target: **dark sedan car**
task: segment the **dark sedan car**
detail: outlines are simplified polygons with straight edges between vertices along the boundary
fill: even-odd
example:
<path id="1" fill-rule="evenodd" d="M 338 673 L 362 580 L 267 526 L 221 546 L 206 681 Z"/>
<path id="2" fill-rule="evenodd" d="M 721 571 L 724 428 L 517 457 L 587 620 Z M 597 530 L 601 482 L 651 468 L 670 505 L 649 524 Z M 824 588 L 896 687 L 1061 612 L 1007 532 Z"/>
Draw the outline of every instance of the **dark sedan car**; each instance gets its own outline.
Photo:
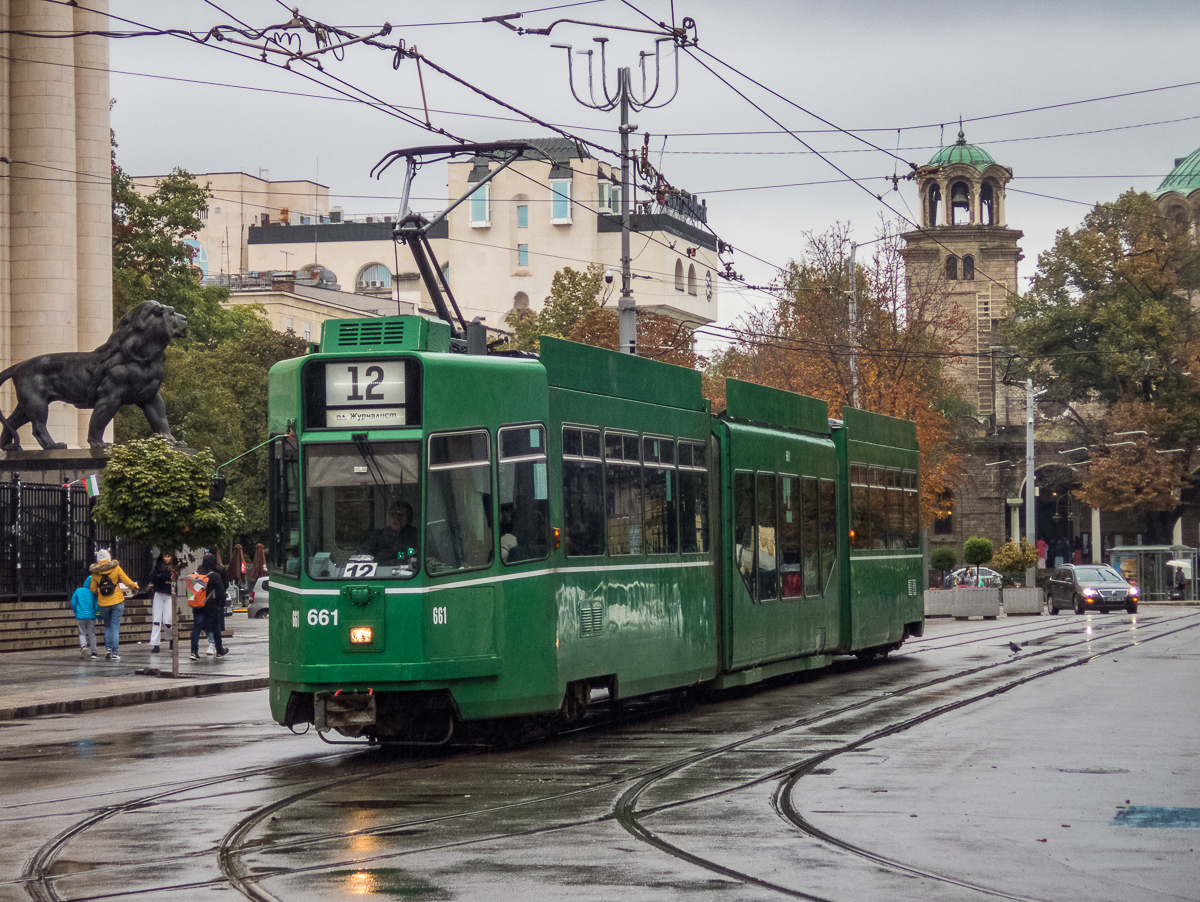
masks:
<path id="1" fill-rule="evenodd" d="M 1130 584 L 1113 568 L 1103 565 L 1066 565 L 1055 570 L 1047 583 L 1047 603 L 1051 614 L 1057 614 L 1060 609 L 1073 609 L 1078 615 L 1093 610 L 1124 610 L 1130 613 L 1137 613 L 1138 588 Z"/>

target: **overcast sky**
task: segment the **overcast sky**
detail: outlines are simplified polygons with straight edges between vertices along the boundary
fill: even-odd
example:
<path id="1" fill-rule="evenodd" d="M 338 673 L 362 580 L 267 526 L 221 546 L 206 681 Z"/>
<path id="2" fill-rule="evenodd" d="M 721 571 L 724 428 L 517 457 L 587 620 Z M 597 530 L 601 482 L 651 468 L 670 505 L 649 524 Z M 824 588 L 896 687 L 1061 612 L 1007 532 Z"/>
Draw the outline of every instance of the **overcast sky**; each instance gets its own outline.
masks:
<path id="1" fill-rule="evenodd" d="M 563 17 L 616 26 L 646 27 L 653 20 L 695 19 L 700 50 L 681 56 L 678 94 L 666 107 L 638 112 L 631 118 L 651 139 L 652 159 L 670 181 L 707 199 L 710 225 L 733 248 L 736 271 L 759 285 L 803 249 L 803 233 L 849 221 L 859 242 L 874 238 L 881 218 L 913 217 L 917 204 L 913 182 L 890 182 L 956 139 L 960 115 L 968 139 L 1014 170 L 1007 201 L 1008 226 L 1024 230 L 1023 283 L 1059 228 L 1076 226 L 1090 205 L 1130 189 L 1154 190 L 1178 158 L 1200 147 L 1200 69 L 1195 48 L 1200 29 L 1200 4 L 1190 0 L 971 3 L 853 0 L 831 3 L 689 0 L 604 0 L 535 12 L 517 0 L 424 4 L 368 0 L 310 0 L 299 11 L 313 19 L 365 34 L 391 22 L 390 44 L 402 39 L 440 66 L 512 105 L 607 147 L 619 147 L 618 114 L 588 110 L 571 98 L 565 53 L 552 42 L 592 48 L 594 35 L 609 35 L 609 68 L 635 65 L 652 38 L 589 25 L 558 24 L 550 37 L 516 34 L 482 17 L 525 11 L 517 24 L 536 29 Z M 342 61 L 323 56 L 324 74 L 296 65 L 312 79 L 227 52 L 171 36 L 112 40 L 111 61 L 118 160 L 132 175 L 158 174 L 179 165 L 193 172 L 268 170 L 272 179 L 310 178 L 329 186 L 332 202 L 351 214 L 397 213 L 401 166 L 375 182 L 368 171 L 390 149 L 447 141 L 399 118 L 334 94 L 335 78 L 424 118 L 418 74 L 412 59 L 393 69 L 391 54 L 364 46 L 348 48 Z M 545 136 L 548 132 L 425 67 L 425 92 L 433 125 L 472 141 Z M 110 13 L 145 25 L 199 31 L 234 22 L 222 9 L 259 28 L 291 17 L 281 0 L 112 0 Z M 436 209 L 445 199 L 445 167 L 429 167 L 417 179 L 415 209 Z M 722 287 L 720 322 L 731 323 L 756 294 Z M 696 60 L 728 79 L 744 99 Z M 751 101 L 796 134 L 786 134 Z M 838 133 L 815 116 L 857 135 Z M 743 74 L 787 99 L 780 101 Z M 113 30 L 133 28 L 114 18 Z M 674 86 L 669 74 L 660 99 Z"/>

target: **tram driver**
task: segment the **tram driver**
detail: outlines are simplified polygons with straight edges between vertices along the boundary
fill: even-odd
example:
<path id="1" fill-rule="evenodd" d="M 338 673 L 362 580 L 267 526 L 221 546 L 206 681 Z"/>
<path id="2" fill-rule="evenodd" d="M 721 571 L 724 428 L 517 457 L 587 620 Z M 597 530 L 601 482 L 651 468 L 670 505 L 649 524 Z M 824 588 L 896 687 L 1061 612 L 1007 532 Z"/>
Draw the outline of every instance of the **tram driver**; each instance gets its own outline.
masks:
<path id="1" fill-rule="evenodd" d="M 369 555 L 377 562 L 391 562 L 416 556 L 418 541 L 417 529 L 412 525 L 413 515 L 413 508 L 407 501 L 397 500 L 391 506 L 388 513 L 388 524 L 386 528 L 372 532 L 363 543 L 359 550 L 360 554 Z"/>

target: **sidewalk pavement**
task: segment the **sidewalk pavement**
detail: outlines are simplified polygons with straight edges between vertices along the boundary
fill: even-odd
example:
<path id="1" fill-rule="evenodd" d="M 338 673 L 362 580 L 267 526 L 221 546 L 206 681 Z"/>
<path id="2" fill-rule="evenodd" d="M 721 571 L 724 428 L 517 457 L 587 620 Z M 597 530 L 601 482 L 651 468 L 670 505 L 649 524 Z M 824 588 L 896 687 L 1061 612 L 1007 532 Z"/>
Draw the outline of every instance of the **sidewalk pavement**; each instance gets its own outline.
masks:
<path id="1" fill-rule="evenodd" d="M 201 639 L 202 660 L 190 661 L 190 624 L 181 637 L 179 678 L 171 678 L 172 655 L 165 641 L 159 654 L 151 654 L 148 643 L 120 644 L 120 663 L 105 661 L 102 637 L 98 636 L 98 660 L 80 660 L 78 647 L 0 653 L 0 721 L 139 704 L 147 702 L 265 688 L 268 684 L 268 620 L 249 620 L 244 613 L 235 613 L 226 619 L 228 655 L 222 658 L 203 655 L 207 640 Z M 144 675 L 135 672 L 155 667 L 167 676 Z"/>

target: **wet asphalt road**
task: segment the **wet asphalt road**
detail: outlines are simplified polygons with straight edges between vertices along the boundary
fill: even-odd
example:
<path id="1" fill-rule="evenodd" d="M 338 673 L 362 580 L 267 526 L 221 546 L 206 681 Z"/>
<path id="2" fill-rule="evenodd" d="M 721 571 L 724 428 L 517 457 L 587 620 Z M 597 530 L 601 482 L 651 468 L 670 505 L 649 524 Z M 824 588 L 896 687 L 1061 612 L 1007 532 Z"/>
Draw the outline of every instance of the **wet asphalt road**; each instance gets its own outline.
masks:
<path id="1" fill-rule="evenodd" d="M 410 755 L 323 744 L 314 736 L 294 736 L 271 722 L 263 691 L 0 724 L 0 899 L 338 899 L 641 900 L 709 899 L 1153 900 L 1200 899 L 1200 716 L 1200 609 L 1143 606 L 1143 613 L 929 622 L 927 634 L 885 663 L 840 662 L 829 671 L 671 710 L 666 704 L 630 705 L 623 721 L 501 751 L 470 747 L 447 753 Z"/>

